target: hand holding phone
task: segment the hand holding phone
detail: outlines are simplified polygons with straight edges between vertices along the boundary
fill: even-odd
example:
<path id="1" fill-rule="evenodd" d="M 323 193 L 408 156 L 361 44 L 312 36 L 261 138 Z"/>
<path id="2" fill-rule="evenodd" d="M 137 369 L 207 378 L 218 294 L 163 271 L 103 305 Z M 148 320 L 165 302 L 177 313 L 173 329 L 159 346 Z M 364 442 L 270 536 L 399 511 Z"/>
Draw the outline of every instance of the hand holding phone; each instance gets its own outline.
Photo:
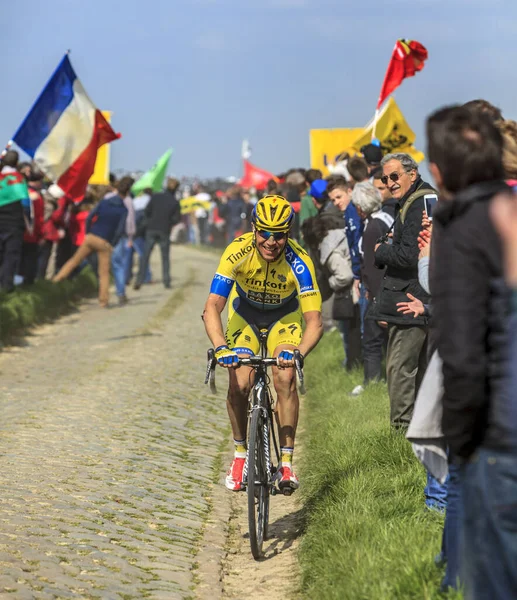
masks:
<path id="1" fill-rule="evenodd" d="M 425 213 L 427 217 L 431 222 L 433 218 L 433 211 L 434 207 L 438 200 L 438 198 L 436 194 L 426 194 L 424 197 L 424 201 Z"/>

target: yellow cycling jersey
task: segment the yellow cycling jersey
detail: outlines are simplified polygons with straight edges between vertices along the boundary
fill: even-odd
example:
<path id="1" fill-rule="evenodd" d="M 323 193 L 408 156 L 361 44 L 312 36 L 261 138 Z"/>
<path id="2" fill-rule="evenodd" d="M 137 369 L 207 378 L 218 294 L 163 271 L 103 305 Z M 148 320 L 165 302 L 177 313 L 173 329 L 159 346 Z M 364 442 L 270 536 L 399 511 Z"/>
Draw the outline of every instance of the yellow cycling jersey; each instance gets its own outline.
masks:
<path id="1" fill-rule="evenodd" d="M 286 304 L 295 297 L 299 298 L 301 312 L 321 311 L 321 295 L 317 284 L 313 262 L 301 246 L 292 239 L 288 239 L 284 252 L 275 262 L 269 263 L 263 259 L 254 244 L 254 234 L 250 232 L 237 238 L 228 246 L 223 254 L 211 286 L 211 292 L 227 298 L 234 288 L 240 298 L 259 310 L 267 310 L 276 309 Z"/>

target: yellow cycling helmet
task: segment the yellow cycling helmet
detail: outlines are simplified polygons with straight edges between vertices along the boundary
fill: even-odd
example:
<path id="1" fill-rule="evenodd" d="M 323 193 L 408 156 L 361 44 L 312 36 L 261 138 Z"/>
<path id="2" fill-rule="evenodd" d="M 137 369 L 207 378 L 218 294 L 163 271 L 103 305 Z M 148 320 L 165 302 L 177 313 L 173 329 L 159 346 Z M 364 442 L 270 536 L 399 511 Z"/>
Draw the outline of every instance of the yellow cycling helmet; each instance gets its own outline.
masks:
<path id="1" fill-rule="evenodd" d="M 291 226 L 294 216 L 294 211 L 291 205 L 283 196 L 277 195 L 267 195 L 258 201 L 253 210 L 252 215 L 252 222 L 257 229 L 275 232 L 288 232 Z"/>

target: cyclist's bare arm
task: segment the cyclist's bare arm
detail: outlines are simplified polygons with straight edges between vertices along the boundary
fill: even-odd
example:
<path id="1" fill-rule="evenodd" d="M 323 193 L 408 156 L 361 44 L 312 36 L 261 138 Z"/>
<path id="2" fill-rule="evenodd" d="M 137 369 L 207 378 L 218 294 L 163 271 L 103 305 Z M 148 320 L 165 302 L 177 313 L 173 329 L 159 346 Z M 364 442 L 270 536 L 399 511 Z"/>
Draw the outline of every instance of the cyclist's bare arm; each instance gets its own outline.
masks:
<path id="1" fill-rule="evenodd" d="M 322 316 L 321 311 L 310 311 L 303 313 L 306 326 L 301 340 L 298 349 L 305 357 L 313 350 L 320 340 L 323 334 Z"/>
<path id="2" fill-rule="evenodd" d="M 203 314 L 203 318 L 207 334 L 215 349 L 226 344 L 221 317 L 221 314 L 225 307 L 227 300 L 225 297 L 211 293 L 208 297 Z"/>

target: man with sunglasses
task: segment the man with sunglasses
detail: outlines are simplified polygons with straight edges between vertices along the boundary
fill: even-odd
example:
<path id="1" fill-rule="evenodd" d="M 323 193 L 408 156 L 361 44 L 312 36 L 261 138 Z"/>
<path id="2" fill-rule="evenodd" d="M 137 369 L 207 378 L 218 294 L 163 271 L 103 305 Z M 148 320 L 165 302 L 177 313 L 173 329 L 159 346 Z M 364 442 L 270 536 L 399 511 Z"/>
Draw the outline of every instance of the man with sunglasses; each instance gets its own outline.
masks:
<path id="1" fill-rule="evenodd" d="M 391 424 L 397 428 L 407 428 L 411 419 L 416 395 L 427 366 L 427 319 L 422 316 L 404 315 L 397 311 L 397 303 L 406 300 L 408 292 L 427 305 L 429 297 L 420 285 L 418 279 L 418 259 L 419 255 L 418 238 L 421 227 L 426 195 L 436 195 L 435 190 L 419 176 L 417 163 L 407 154 L 387 154 L 381 161 L 383 172 L 381 180 L 397 203 L 392 239 L 381 239 L 375 247 L 375 263 L 377 267 L 386 269 L 377 301 L 371 317 L 388 323 L 387 376 L 390 405 Z"/>
<path id="2" fill-rule="evenodd" d="M 247 403 L 252 378 L 250 367 L 237 368 L 239 357 L 253 356 L 259 352 L 259 331 L 266 328 L 269 332 L 267 344 L 269 355 L 278 358 L 278 368 L 273 368 L 273 376 L 277 397 L 277 411 L 281 452 L 281 467 L 278 472 L 278 485 L 280 489 L 298 489 L 299 482 L 292 468 L 292 461 L 299 406 L 294 367 L 294 350 L 298 348 L 303 358 L 316 346 L 323 333 L 321 314 L 321 296 L 317 284 L 313 263 L 308 255 L 289 235 L 295 212 L 284 197 L 269 194 L 258 202 L 252 213 L 252 231 L 234 240 L 224 252 L 213 280 L 203 316 L 207 333 L 214 347 L 218 363 L 229 370 L 229 386 L 227 407 L 233 433 L 235 448 L 234 459 L 226 477 L 226 487 L 233 491 L 243 490 L 242 476 L 246 453 Z M 229 306 L 226 333 L 223 328 L 221 315 L 229 298 Z M 306 322 L 302 333 L 302 321 Z"/>

